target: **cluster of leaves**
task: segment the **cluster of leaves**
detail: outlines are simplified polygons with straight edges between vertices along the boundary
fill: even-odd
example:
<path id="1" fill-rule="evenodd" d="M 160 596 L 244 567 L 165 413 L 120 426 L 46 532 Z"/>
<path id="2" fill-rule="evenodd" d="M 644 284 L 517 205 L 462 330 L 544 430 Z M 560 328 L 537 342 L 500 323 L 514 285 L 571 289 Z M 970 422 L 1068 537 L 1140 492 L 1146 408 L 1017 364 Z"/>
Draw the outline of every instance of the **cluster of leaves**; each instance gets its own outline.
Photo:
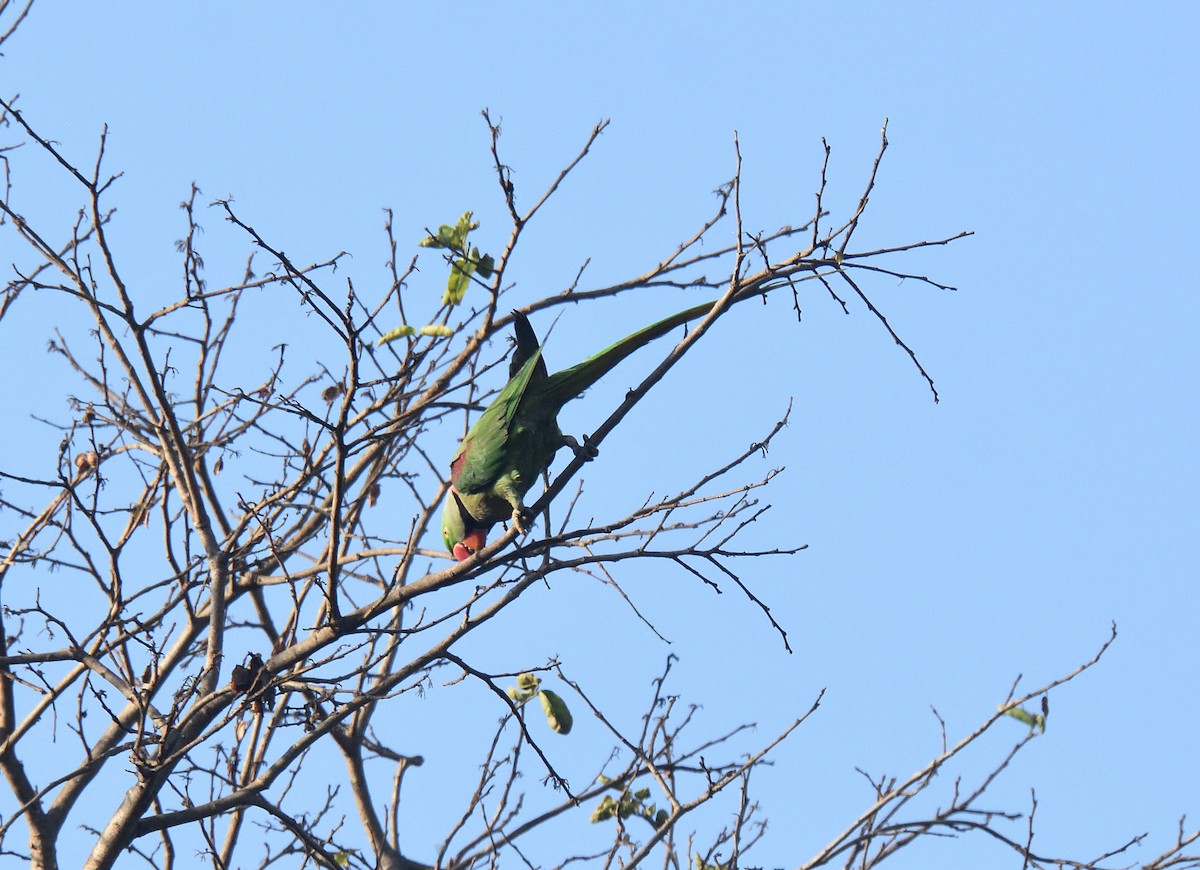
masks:
<path id="1" fill-rule="evenodd" d="M 549 727 L 555 732 L 565 735 L 569 734 L 573 726 L 573 718 L 565 701 L 556 693 L 550 690 L 541 688 L 541 681 L 535 674 L 527 672 L 519 675 L 516 686 L 507 689 L 507 696 L 519 709 L 534 697 L 538 698 Z"/>
<path id="2" fill-rule="evenodd" d="M 460 304 L 464 299 L 473 275 L 485 280 L 491 278 L 495 271 L 495 261 L 491 255 L 483 254 L 475 247 L 468 248 L 468 237 L 471 231 L 479 228 L 479 223 L 472 220 L 473 211 L 465 211 L 454 225 L 442 224 L 436 234 L 430 233 L 418 243 L 422 247 L 446 250 L 450 271 L 441 304 L 448 309 Z M 382 346 L 398 339 L 419 335 L 446 337 L 453 335 L 454 330 L 444 323 L 434 323 L 417 328 L 407 324 L 403 324 L 384 333 L 377 341 Z"/>
<path id="3" fill-rule="evenodd" d="M 468 235 L 480 225 L 472 220 L 473 212 L 465 211 L 454 225 L 441 225 L 436 235 L 430 234 L 418 244 L 425 247 L 448 250 L 450 273 L 442 301 L 443 305 L 453 306 L 462 302 L 470 284 L 471 276 L 477 273 L 481 279 L 491 279 L 496 263 L 491 255 L 481 254 L 477 247 L 468 247 Z"/>
<path id="4" fill-rule="evenodd" d="M 633 817 L 643 818 L 657 831 L 667 823 L 670 815 L 666 809 L 659 809 L 655 803 L 647 803 L 652 795 L 649 787 L 643 787 L 631 793 L 619 783 L 612 785 L 621 792 L 617 798 L 607 794 L 594 810 L 590 818 L 592 823 L 598 823 L 617 818 L 623 820 Z M 612 783 L 611 779 L 601 776 L 600 782 L 606 785 Z"/>

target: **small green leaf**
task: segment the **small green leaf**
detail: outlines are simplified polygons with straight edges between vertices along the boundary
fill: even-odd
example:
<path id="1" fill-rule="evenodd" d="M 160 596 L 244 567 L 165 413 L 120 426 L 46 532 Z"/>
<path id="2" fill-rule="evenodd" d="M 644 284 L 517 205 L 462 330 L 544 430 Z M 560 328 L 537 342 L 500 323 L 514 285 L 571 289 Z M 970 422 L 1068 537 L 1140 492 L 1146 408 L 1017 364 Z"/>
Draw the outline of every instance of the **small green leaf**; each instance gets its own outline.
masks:
<path id="1" fill-rule="evenodd" d="M 1032 714 L 1018 706 L 1014 705 L 1006 708 L 1001 708 L 1004 714 L 1009 716 L 1019 721 L 1028 726 L 1031 730 L 1035 730 L 1040 734 L 1045 733 L 1045 716 L 1042 714 Z"/>
<path id="2" fill-rule="evenodd" d="M 402 325 L 391 330 L 381 336 L 377 343 L 380 347 L 397 339 L 413 335 L 416 331 L 414 327 L 407 325 Z"/>
<path id="3" fill-rule="evenodd" d="M 479 223 L 472 220 L 473 212 L 465 211 L 454 226 L 446 225 L 440 226 L 436 235 L 428 235 L 417 244 L 422 247 L 445 249 L 451 252 L 451 271 L 441 304 L 453 306 L 461 303 L 470 285 L 470 276 L 477 271 L 484 278 L 492 277 L 495 267 L 494 259 L 486 254 L 481 255 L 478 248 L 468 247 L 468 237 L 471 231 L 479 228 Z"/>
<path id="4" fill-rule="evenodd" d="M 440 337 L 447 337 L 453 335 L 454 330 L 448 326 L 440 324 L 432 324 L 421 327 L 419 334 Z"/>
<path id="5" fill-rule="evenodd" d="M 454 248 L 456 239 L 455 227 L 448 225 L 441 225 L 436 236 L 431 235 L 426 237 L 419 242 L 419 246 L 423 247 L 442 248 Z"/>
<path id="6" fill-rule="evenodd" d="M 540 701 L 550 727 L 555 731 L 564 735 L 569 734 L 573 726 L 573 719 L 565 703 L 560 696 L 549 690 L 541 690 L 539 694 Z"/>
<path id="7" fill-rule="evenodd" d="M 605 821 L 613 817 L 613 814 L 616 803 L 611 796 L 605 796 L 593 812 L 590 819 L 591 823 L 597 823 Z"/>
<path id="8" fill-rule="evenodd" d="M 507 693 L 516 705 L 522 705 L 532 698 L 538 692 L 540 685 L 540 679 L 535 675 L 529 672 L 518 675 L 516 686 L 508 689 Z"/>
<path id="9" fill-rule="evenodd" d="M 443 305 L 457 305 L 463 300 L 470 283 L 470 274 L 474 271 L 474 267 L 462 259 L 454 259 L 451 264 L 451 273 L 447 283 L 447 287 L 442 300 Z"/>
<path id="10" fill-rule="evenodd" d="M 656 829 L 661 829 L 666 823 L 669 817 L 668 812 L 664 809 L 657 812 L 654 817 L 653 824 Z"/>
<path id="11" fill-rule="evenodd" d="M 470 231 L 479 228 L 479 222 L 472 222 L 473 212 L 469 211 L 465 211 L 458 220 L 454 229 L 455 241 L 459 243 L 459 250 L 465 250 L 465 241 Z"/>

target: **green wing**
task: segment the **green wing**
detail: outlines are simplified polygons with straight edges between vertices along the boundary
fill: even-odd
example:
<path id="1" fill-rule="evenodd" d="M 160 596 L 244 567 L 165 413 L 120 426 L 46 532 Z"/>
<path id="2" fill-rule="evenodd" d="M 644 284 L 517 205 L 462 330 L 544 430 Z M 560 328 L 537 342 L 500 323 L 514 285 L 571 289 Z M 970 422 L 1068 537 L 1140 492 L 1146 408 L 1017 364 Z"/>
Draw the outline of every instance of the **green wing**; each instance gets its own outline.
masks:
<path id="1" fill-rule="evenodd" d="M 484 492 L 492 489 L 498 479 L 512 468 L 512 430 L 531 381 L 540 364 L 541 370 L 545 370 L 539 347 L 525 362 L 471 428 L 456 452 L 451 463 L 451 481 L 459 492 L 468 495 Z"/>

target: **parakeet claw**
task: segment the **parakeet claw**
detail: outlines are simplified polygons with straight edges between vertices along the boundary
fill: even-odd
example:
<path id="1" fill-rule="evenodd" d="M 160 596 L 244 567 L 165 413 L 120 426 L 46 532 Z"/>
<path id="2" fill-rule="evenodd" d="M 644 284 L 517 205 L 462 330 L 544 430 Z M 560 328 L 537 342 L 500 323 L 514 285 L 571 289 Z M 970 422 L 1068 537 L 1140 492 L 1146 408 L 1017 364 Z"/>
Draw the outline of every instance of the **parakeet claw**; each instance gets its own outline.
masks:
<path id="1" fill-rule="evenodd" d="M 531 518 L 527 512 L 523 507 L 514 508 L 511 518 L 512 524 L 520 536 L 527 535 Z"/>
<path id="2" fill-rule="evenodd" d="M 577 457 L 582 457 L 584 461 L 590 461 L 598 456 L 598 449 L 595 445 L 591 443 L 589 436 L 585 434 L 584 439 L 582 444 L 572 436 L 568 435 L 564 435 L 564 444 L 574 452 Z"/>

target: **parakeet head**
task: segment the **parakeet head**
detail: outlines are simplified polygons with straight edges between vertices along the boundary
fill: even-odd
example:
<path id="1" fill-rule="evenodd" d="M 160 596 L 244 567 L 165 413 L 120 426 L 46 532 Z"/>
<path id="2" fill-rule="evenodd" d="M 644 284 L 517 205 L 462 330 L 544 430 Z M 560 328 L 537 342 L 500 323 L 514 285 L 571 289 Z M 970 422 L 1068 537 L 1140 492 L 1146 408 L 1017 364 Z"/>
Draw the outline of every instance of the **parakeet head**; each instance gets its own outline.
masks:
<path id="1" fill-rule="evenodd" d="M 482 525 L 474 519 L 463 503 L 458 493 L 451 487 L 444 505 L 442 520 L 442 531 L 444 544 L 457 561 L 464 561 L 486 545 L 487 532 L 490 525 Z"/>

